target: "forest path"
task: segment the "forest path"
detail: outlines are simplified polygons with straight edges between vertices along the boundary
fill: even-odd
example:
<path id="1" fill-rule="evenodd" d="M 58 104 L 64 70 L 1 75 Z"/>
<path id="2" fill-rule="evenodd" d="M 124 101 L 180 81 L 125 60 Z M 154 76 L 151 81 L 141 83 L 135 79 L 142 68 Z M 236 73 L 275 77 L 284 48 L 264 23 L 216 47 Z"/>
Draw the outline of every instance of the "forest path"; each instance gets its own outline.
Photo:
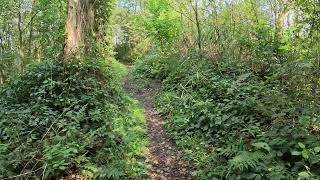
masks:
<path id="1" fill-rule="evenodd" d="M 152 101 L 152 97 L 156 95 L 158 87 L 154 85 L 154 88 L 148 89 L 141 89 L 137 90 L 133 83 L 128 80 L 127 74 L 123 83 L 125 89 L 133 94 L 140 101 L 144 108 L 146 117 L 146 126 L 148 131 L 149 145 L 148 147 L 147 162 L 149 166 L 149 180 L 192 180 L 194 179 L 191 174 L 191 168 L 190 163 L 182 159 L 182 155 L 180 151 L 178 151 L 175 145 L 170 139 L 163 126 L 163 120 L 159 113 L 155 109 Z M 129 69 L 132 67 L 126 67 Z"/>

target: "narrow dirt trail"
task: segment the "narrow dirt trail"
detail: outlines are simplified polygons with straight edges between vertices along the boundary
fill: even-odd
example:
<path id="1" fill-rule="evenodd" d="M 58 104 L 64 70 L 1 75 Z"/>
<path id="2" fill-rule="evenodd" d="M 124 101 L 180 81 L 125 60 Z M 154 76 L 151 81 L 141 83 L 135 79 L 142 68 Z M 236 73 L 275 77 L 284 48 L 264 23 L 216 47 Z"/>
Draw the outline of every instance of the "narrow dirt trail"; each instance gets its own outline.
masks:
<path id="1" fill-rule="evenodd" d="M 159 113 L 155 109 L 152 102 L 152 97 L 156 96 L 157 89 L 156 87 L 152 89 L 144 89 L 136 91 L 134 86 L 126 77 L 124 80 L 124 85 L 125 89 L 133 93 L 138 100 L 143 104 L 145 110 L 146 118 L 146 126 L 148 130 L 148 135 L 150 143 L 148 149 L 149 151 L 147 157 L 148 163 L 150 167 L 149 171 L 150 173 L 149 180 L 191 180 L 195 179 L 191 176 L 191 168 L 190 163 L 182 159 L 182 154 L 177 149 L 173 142 L 169 138 L 163 126 L 163 120 Z"/>

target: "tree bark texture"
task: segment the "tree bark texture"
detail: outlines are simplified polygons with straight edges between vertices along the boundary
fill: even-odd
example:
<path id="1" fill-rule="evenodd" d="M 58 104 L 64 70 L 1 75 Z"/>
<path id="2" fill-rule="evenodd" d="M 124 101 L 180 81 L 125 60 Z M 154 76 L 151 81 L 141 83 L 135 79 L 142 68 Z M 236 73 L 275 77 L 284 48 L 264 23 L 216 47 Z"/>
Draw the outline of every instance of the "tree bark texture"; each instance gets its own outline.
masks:
<path id="1" fill-rule="evenodd" d="M 94 8 L 94 4 L 95 0 L 68 0 L 68 13 L 65 28 L 66 34 L 64 52 L 64 56 L 68 58 L 69 57 L 80 55 L 86 53 L 90 47 L 89 46 L 88 36 L 92 34 L 94 23 L 95 13 Z"/>

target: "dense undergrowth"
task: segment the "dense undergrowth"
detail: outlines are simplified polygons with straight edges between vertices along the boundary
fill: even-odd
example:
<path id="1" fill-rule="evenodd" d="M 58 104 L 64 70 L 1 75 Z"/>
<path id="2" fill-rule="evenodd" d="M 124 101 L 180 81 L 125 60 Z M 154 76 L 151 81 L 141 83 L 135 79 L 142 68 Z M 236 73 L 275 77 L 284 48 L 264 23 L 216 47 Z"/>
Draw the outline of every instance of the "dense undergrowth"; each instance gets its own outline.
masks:
<path id="1" fill-rule="evenodd" d="M 143 112 L 140 106 L 123 91 L 121 81 L 126 69 L 114 61 L 107 63 L 92 61 L 57 61 L 53 60 L 31 65 L 22 76 L 14 78 L 1 89 L 0 104 L 0 179 L 7 178 L 19 178 L 30 179 L 39 178 L 46 179 L 78 175 L 82 177 L 100 179 L 135 179 L 145 177 L 147 173 L 144 163 L 143 151 L 146 145 Z"/>
<path id="2" fill-rule="evenodd" d="M 320 173 L 319 109 L 312 96 L 301 89 L 291 88 L 295 85 L 290 83 L 289 72 L 295 72 L 295 82 L 299 81 L 308 67 L 302 62 L 270 67 L 269 73 L 262 75 L 261 71 L 252 71 L 245 63 L 228 61 L 213 62 L 201 61 L 191 58 L 184 61 L 177 60 L 172 56 L 152 55 L 137 64 L 132 74 L 133 78 L 141 82 L 146 81 L 145 85 L 152 80 L 161 80 L 164 89 L 160 96 L 156 98 L 156 103 L 160 112 L 167 117 L 167 128 L 179 147 L 183 149 L 189 159 L 193 161 L 195 170 L 192 174 L 200 179 L 319 179 Z"/>

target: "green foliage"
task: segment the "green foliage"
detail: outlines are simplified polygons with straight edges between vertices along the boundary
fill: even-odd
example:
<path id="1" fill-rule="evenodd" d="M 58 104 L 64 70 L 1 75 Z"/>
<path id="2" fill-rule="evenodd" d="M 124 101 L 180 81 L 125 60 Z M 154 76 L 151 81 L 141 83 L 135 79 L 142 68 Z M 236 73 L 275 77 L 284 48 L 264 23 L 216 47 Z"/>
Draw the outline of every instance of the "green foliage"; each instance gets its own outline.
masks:
<path id="1" fill-rule="evenodd" d="M 236 156 L 229 160 L 229 167 L 231 168 L 229 169 L 242 171 L 257 167 L 259 162 L 263 159 L 264 155 L 263 153 L 256 152 L 252 153 L 244 151 L 239 151 Z"/>
<path id="2" fill-rule="evenodd" d="M 171 61 L 170 55 L 166 55 L 166 53 L 160 52 L 158 53 L 151 54 L 145 57 L 142 61 L 138 61 L 135 66 L 134 69 L 133 73 L 134 73 L 137 80 L 139 75 L 143 76 L 145 78 L 162 80 L 167 78 L 167 77 L 174 69 L 177 64 L 177 62 L 175 61 Z"/>
<path id="3" fill-rule="evenodd" d="M 107 177 L 112 179 L 133 178 L 145 176 L 144 163 L 141 150 L 145 147 L 143 123 L 143 117 L 137 117 L 135 114 L 138 108 L 123 92 L 120 81 L 124 72 L 123 68 L 112 61 L 107 64 L 99 61 L 57 61 L 53 60 L 33 65 L 21 76 L 11 81 L 2 89 L 0 101 L 0 135 L 0 173 L 2 178 L 25 174 L 20 177 L 34 177 L 51 178 L 76 174 L 89 178 L 102 178 Z M 131 127 L 140 128 L 140 130 L 129 130 L 127 123 L 131 120 Z M 118 130 L 126 127 L 127 133 Z M 126 137 L 135 133 L 136 136 Z"/>
<path id="4" fill-rule="evenodd" d="M 114 28 L 116 40 L 115 49 L 116 54 L 115 58 L 121 62 L 126 63 L 132 63 L 140 59 L 145 55 L 148 50 L 150 46 L 150 38 L 147 37 L 147 32 L 145 26 L 144 26 L 146 19 L 144 16 L 146 14 L 142 11 L 137 13 L 131 12 L 128 10 L 118 7 L 115 12 L 115 22 L 115 26 Z"/>
<path id="5" fill-rule="evenodd" d="M 158 109 L 168 120 L 166 125 L 168 130 L 177 143 L 186 153 L 186 157 L 194 162 L 195 168 L 193 174 L 201 179 L 320 179 L 319 150 L 319 91 L 319 19 L 317 15 L 320 7 L 316 1 L 256 1 L 249 0 L 226 3 L 221 3 L 214 1 L 161 1 L 153 0 L 147 2 L 147 8 L 150 13 L 148 29 L 153 38 L 157 40 L 154 44 L 159 47 L 159 51 L 153 50 L 145 59 L 137 64 L 133 74 L 134 78 L 147 84 L 152 80 L 162 81 L 164 91 L 156 100 Z M 180 36 L 170 36 L 171 26 Z M 194 53 L 195 46 L 198 46 L 200 55 Z M 168 42 L 170 46 L 163 46 L 164 42 Z M 176 12 L 181 16 L 176 20 Z M 169 51 L 173 46 L 175 51 Z M 178 38 L 181 42 L 177 43 Z"/>
<path id="6" fill-rule="evenodd" d="M 63 1 L 54 0 L 52 1 L 37 1 L 34 6 L 33 10 L 36 15 L 33 20 L 34 22 L 34 30 L 33 28 L 34 33 L 39 33 L 39 36 L 34 35 L 33 38 L 35 39 L 28 39 L 32 42 L 32 46 L 27 48 L 35 48 L 31 50 L 32 56 L 29 63 L 36 59 L 46 59 L 55 58 L 61 51 L 63 47 L 64 39 L 64 33 L 65 23 L 67 11 L 66 9 L 67 5 L 67 1 L 63 0 Z M 26 34 L 25 40 L 27 36 L 31 34 Z"/>
<path id="7" fill-rule="evenodd" d="M 156 0 L 149 0 L 151 1 L 147 1 L 146 7 L 150 14 L 147 19 L 147 23 L 146 26 L 148 31 L 152 38 L 158 42 L 158 45 L 163 46 L 170 46 L 176 41 L 180 34 L 182 30 L 180 18 L 178 13 L 175 12 L 170 10 L 170 1 L 168 0 L 164 0 L 160 1 Z"/>
<path id="8" fill-rule="evenodd" d="M 127 150 L 124 155 L 125 155 L 125 159 L 123 162 L 126 168 L 126 173 L 130 179 L 135 179 L 145 177 L 148 175 L 148 171 L 145 165 L 145 155 L 146 147 L 148 143 L 146 137 L 145 120 L 144 112 L 138 101 L 133 99 L 129 97 L 125 97 L 129 99 L 128 100 L 127 106 L 129 112 L 124 117 L 115 119 L 115 132 L 119 133 L 124 139 L 124 143 L 128 145 Z M 117 163 L 121 157 L 119 159 L 115 159 L 115 163 Z"/>
<path id="9" fill-rule="evenodd" d="M 165 91 L 156 99 L 158 108 L 168 119 L 167 128 L 180 147 L 185 150 L 187 157 L 195 162 L 196 169 L 194 174 L 202 179 L 226 178 L 231 179 L 293 179 L 307 176 L 311 178 L 319 177 L 319 166 L 318 162 L 320 154 L 317 153 L 319 144 L 318 127 L 319 112 L 314 104 L 307 99 L 303 99 L 293 90 L 289 91 L 285 88 L 281 88 L 278 80 L 282 77 L 281 73 L 275 73 L 271 76 L 262 78 L 251 69 L 246 68 L 246 64 L 220 61 L 217 65 L 206 61 L 198 62 L 191 60 L 178 62 L 172 57 L 163 60 L 156 65 L 147 60 L 138 65 L 135 71 L 138 77 L 157 78 L 163 81 Z M 166 64 L 170 62 L 175 62 L 174 68 L 163 72 L 164 76 L 152 76 L 152 71 L 161 71 L 162 64 Z M 198 152 L 190 151 L 203 146 L 204 151 Z M 284 69 L 274 68 L 274 72 L 278 72 Z M 201 139 L 200 142 L 193 140 L 197 138 Z"/>
<path id="10" fill-rule="evenodd" d="M 63 0 L 41 1 L 15 1 L 5 0 L 0 3 L 0 19 L 2 23 L 0 30 L 0 49 L 0 69 L 4 71 L 4 79 L 8 79 L 11 75 L 17 75 L 25 66 L 33 61 L 54 58 L 60 53 L 64 43 L 64 33 L 66 14 L 67 1 Z M 19 30 L 18 23 L 19 16 L 18 12 L 20 12 L 22 29 Z"/>

